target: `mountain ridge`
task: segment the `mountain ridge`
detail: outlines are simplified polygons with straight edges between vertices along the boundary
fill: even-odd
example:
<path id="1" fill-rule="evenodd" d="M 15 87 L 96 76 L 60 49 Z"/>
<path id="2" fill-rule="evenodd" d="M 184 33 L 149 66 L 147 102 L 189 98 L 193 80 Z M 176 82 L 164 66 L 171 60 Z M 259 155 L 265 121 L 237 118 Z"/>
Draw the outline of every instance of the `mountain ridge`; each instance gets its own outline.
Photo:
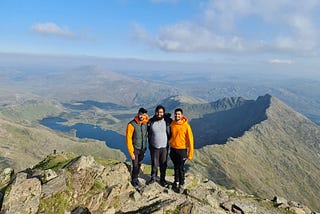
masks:
<path id="1" fill-rule="evenodd" d="M 207 176 L 217 183 L 231 187 L 232 186 L 237 187 L 247 192 L 251 192 L 258 196 L 265 197 L 276 193 L 285 197 L 304 202 L 312 207 L 319 209 L 318 203 L 320 188 L 320 160 L 319 156 L 320 152 L 320 127 L 308 120 L 307 118 L 293 110 L 278 99 L 269 95 L 257 98 L 256 102 L 264 103 L 266 119 L 261 121 L 245 131 L 242 135 L 235 138 L 231 137 L 224 144 L 218 145 L 208 145 L 196 151 L 196 158 L 191 165 L 191 170 L 195 171 L 200 170 L 202 174 Z"/>

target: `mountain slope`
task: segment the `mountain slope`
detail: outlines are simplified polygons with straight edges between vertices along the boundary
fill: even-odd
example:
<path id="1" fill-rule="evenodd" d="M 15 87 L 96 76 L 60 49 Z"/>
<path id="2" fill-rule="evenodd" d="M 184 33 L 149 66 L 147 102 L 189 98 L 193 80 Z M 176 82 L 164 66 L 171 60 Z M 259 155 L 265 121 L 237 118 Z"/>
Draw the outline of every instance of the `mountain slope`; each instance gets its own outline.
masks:
<path id="1" fill-rule="evenodd" d="M 265 119 L 254 125 L 237 138 L 229 138 L 225 144 L 221 145 L 211 145 L 203 147 L 196 152 L 196 157 L 190 169 L 209 177 L 217 183 L 229 186 L 234 186 L 248 192 L 253 193 L 261 197 L 269 197 L 273 195 L 279 195 L 293 200 L 300 201 L 316 209 L 320 208 L 319 202 L 320 194 L 320 127 L 316 125 L 300 114 L 294 111 L 276 98 L 268 95 L 257 99 L 256 103 L 261 102 L 260 109 L 265 116 Z M 241 121 L 235 120 L 234 123 L 238 123 Z"/>
<path id="2" fill-rule="evenodd" d="M 54 150 L 68 152 L 73 152 L 79 154 L 93 155 L 99 157 L 111 158 L 119 160 L 125 160 L 124 154 L 117 150 L 108 148 L 104 142 L 92 140 L 80 140 L 73 138 L 69 138 L 61 136 L 52 131 L 41 126 L 34 126 L 24 125 L 8 121 L 0 117 L 0 168 L 11 167 L 17 170 L 32 166 L 47 155 L 53 152 Z"/>

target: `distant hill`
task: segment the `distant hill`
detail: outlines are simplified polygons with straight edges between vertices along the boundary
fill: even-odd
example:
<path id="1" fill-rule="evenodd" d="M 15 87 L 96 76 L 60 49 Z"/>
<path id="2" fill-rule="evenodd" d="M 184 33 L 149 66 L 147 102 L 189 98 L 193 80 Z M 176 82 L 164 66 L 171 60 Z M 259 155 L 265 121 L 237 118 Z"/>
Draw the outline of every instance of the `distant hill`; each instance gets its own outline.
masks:
<path id="1" fill-rule="evenodd" d="M 177 96 L 171 96 L 161 101 L 160 103 L 165 107 L 167 112 L 173 113 L 176 108 L 182 108 L 185 114 L 188 118 L 190 120 L 194 118 L 200 118 L 207 114 L 216 112 L 225 111 L 242 105 L 247 102 L 251 102 L 252 101 L 248 101 L 241 97 L 233 97 L 225 98 L 209 103 L 206 101 L 202 99 L 189 96 L 175 95 Z"/>
<path id="2" fill-rule="evenodd" d="M 195 158 L 190 164 L 190 169 L 207 177 L 220 184 L 232 187 L 236 187 L 262 197 L 269 197 L 273 195 L 278 195 L 307 204 L 315 209 L 320 209 L 319 201 L 320 195 L 320 127 L 316 125 L 300 114 L 296 112 L 278 99 L 266 94 L 255 101 L 244 101 L 243 105 L 221 112 L 206 114 L 200 119 L 196 119 L 191 121 L 195 136 L 195 143 L 205 147 L 196 151 Z M 221 145 L 212 145 L 217 143 Z"/>
<path id="3" fill-rule="evenodd" d="M 80 140 L 75 138 L 62 136 L 48 129 L 38 125 L 25 125 L 10 121 L 0 117 L 0 168 L 12 167 L 16 170 L 20 170 L 32 166 L 49 154 L 56 150 L 59 152 L 73 152 L 77 154 L 83 154 L 92 155 L 98 157 L 110 158 L 124 161 L 125 157 L 123 153 L 118 150 L 111 149 L 106 146 L 104 142 L 92 140 Z"/>
<path id="4" fill-rule="evenodd" d="M 3 88 L 9 91 L 13 90 L 20 93 L 26 91 L 33 94 L 51 99 L 56 99 L 61 102 L 80 101 L 84 101 L 88 100 L 102 102 L 107 102 L 125 106 L 133 106 L 151 103 L 155 103 L 166 97 L 173 95 L 178 94 L 178 90 L 174 87 L 141 79 L 137 79 L 120 74 L 95 66 L 83 66 L 79 68 L 56 71 L 31 73 L 23 72 L 14 72 L 11 76 L 9 72 L 5 72 L 0 70 L 0 74 L 4 73 L 4 81 L 0 80 L 0 84 L 3 82 Z"/>

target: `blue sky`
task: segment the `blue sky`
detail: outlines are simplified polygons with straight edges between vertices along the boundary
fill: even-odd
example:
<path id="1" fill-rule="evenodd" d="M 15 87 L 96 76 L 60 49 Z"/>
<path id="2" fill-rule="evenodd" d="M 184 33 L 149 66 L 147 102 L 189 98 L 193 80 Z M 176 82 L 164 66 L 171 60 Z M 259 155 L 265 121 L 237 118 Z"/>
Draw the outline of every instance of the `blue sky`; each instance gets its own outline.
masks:
<path id="1" fill-rule="evenodd" d="M 259 61 L 272 64 L 281 64 L 290 65 L 302 63 L 318 63 L 320 54 L 319 50 L 320 12 L 320 1 L 316 0 L 211 0 L 90 0 L 30 0 L 26 1 L 14 0 L 0 0 L 0 52 L 5 53 L 47 54 L 60 55 L 71 55 L 159 60 L 230 62 L 242 62 Z"/>

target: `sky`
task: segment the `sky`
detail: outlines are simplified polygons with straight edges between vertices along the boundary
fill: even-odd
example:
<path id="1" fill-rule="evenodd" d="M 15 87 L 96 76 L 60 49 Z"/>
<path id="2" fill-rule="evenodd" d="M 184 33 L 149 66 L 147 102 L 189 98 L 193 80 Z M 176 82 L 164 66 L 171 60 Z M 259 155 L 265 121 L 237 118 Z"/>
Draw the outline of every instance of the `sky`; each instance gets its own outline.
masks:
<path id="1" fill-rule="evenodd" d="M 24 1 L 18 0 L 0 0 L 0 53 L 17 53 L 62 56 L 68 55 L 113 58 L 124 58 L 148 60 L 191 62 L 257 63 L 275 65 L 286 65 L 289 69 L 296 66 L 313 65 L 313 70 L 319 70 L 320 44 L 320 0 L 314 0 L 178 0 L 33 0 Z"/>

